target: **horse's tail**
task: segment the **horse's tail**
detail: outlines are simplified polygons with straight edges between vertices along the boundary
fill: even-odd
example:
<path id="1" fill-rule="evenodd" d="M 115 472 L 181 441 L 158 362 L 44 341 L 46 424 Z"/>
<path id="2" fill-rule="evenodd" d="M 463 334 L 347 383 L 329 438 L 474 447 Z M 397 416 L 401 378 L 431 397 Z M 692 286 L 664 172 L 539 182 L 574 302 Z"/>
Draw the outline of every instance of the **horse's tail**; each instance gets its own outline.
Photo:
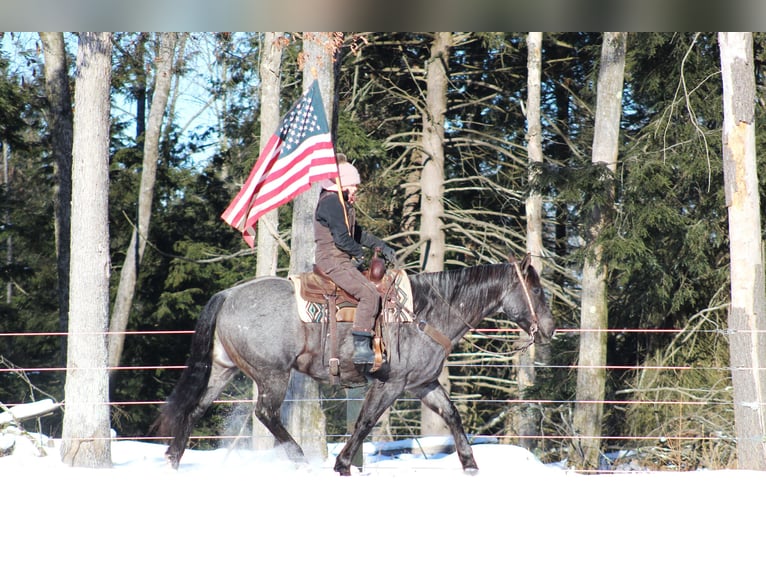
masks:
<path id="1" fill-rule="evenodd" d="M 217 316 L 227 296 L 227 290 L 215 294 L 204 307 L 198 319 L 192 339 L 189 356 L 185 367 L 173 390 L 162 407 L 158 417 L 151 427 L 151 432 L 158 436 L 182 438 L 185 443 L 193 423 L 191 415 L 202 398 L 207 387 L 212 365 L 212 352 Z"/>

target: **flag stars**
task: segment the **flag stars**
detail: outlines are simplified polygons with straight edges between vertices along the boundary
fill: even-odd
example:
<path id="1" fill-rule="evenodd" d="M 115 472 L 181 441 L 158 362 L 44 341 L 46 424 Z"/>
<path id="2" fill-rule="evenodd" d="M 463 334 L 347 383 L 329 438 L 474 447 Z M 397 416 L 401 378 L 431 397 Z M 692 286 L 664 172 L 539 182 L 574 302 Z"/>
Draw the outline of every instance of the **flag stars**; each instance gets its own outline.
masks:
<path id="1" fill-rule="evenodd" d="M 291 151 L 305 139 L 323 131 L 318 117 L 311 102 L 305 100 L 298 103 L 294 110 L 288 114 L 283 123 L 280 133 L 280 137 L 284 142 L 285 154 Z"/>

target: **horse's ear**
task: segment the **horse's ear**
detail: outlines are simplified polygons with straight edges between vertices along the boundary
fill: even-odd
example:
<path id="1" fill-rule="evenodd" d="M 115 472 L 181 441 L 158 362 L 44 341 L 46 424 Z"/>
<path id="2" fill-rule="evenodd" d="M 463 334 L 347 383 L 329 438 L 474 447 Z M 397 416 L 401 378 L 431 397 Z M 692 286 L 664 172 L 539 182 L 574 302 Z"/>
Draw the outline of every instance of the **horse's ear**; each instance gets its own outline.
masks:
<path id="1" fill-rule="evenodd" d="M 526 274 L 526 273 L 531 265 L 532 261 L 532 258 L 531 253 L 527 252 L 524 257 L 521 263 L 521 267 L 523 272 Z"/>
<path id="2" fill-rule="evenodd" d="M 508 256 L 508 261 L 512 264 L 517 264 L 518 262 L 517 258 L 516 257 L 513 253 L 510 253 Z"/>

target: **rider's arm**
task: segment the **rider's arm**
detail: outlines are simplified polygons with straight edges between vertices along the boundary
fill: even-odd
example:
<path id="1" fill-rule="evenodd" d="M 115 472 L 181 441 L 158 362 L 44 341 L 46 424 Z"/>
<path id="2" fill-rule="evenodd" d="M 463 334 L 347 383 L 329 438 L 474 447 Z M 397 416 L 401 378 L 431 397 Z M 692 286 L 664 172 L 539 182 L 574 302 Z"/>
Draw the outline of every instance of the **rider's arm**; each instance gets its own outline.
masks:
<path id="1" fill-rule="evenodd" d="M 318 222 L 329 229 L 336 245 L 339 249 L 347 253 L 352 257 L 361 259 L 363 256 L 362 246 L 349 234 L 344 209 L 335 193 L 323 199 L 319 203 L 316 210 L 316 218 Z"/>

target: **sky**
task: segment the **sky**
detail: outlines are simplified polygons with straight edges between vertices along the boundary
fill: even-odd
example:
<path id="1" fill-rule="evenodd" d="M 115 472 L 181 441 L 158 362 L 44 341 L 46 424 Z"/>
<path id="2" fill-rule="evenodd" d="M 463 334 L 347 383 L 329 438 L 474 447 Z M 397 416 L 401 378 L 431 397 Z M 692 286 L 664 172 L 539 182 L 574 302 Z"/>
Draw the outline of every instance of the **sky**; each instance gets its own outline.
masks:
<path id="1" fill-rule="evenodd" d="M 331 445 L 329 458 L 299 465 L 287 461 L 279 449 L 256 452 L 243 449 L 187 450 L 177 472 L 164 463 L 164 444 L 115 439 L 112 444 L 112 469 L 72 468 L 61 463 L 55 441 L 40 458 L 28 439 L 17 436 L 14 454 L 0 458 L 0 566 L 3 572 L 152 573 L 335 572 L 396 573 L 599 573 L 737 573 L 766 571 L 762 523 L 766 512 L 766 472 L 747 471 L 643 472 L 585 475 L 540 463 L 529 451 L 510 445 L 480 444 L 473 447 L 481 471 L 475 476 L 464 475 L 455 454 L 425 458 L 420 454 L 374 455 L 375 445 L 367 443 L 364 470 L 342 478 L 331 469 L 340 445 Z"/>
<path id="2" fill-rule="evenodd" d="M 206 85 L 210 78 L 211 68 L 215 66 L 214 48 L 208 35 L 197 35 L 187 47 L 186 56 L 191 59 L 188 65 L 189 70 L 178 78 L 179 84 L 171 89 L 179 91 L 174 97 L 174 123 L 179 127 L 181 144 L 188 143 L 188 138 L 217 124 L 219 111 L 215 108 L 221 104 L 213 99 L 208 92 Z M 31 81 L 32 77 L 40 74 L 44 59 L 41 50 L 41 44 L 38 32 L 19 32 L 0 35 L 0 57 L 9 58 L 9 71 L 20 83 L 24 79 Z M 135 127 L 136 105 L 134 101 L 128 101 L 126 97 L 113 91 L 111 103 L 111 114 L 117 120 L 125 124 L 125 137 L 135 138 Z M 189 160 L 192 165 L 203 165 L 215 151 L 216 141 L 207 141 L 207 146 L 189 155 Z M 72 66 L 77 53 L 77 38 L 72 34 L 65 34 Z"/>

